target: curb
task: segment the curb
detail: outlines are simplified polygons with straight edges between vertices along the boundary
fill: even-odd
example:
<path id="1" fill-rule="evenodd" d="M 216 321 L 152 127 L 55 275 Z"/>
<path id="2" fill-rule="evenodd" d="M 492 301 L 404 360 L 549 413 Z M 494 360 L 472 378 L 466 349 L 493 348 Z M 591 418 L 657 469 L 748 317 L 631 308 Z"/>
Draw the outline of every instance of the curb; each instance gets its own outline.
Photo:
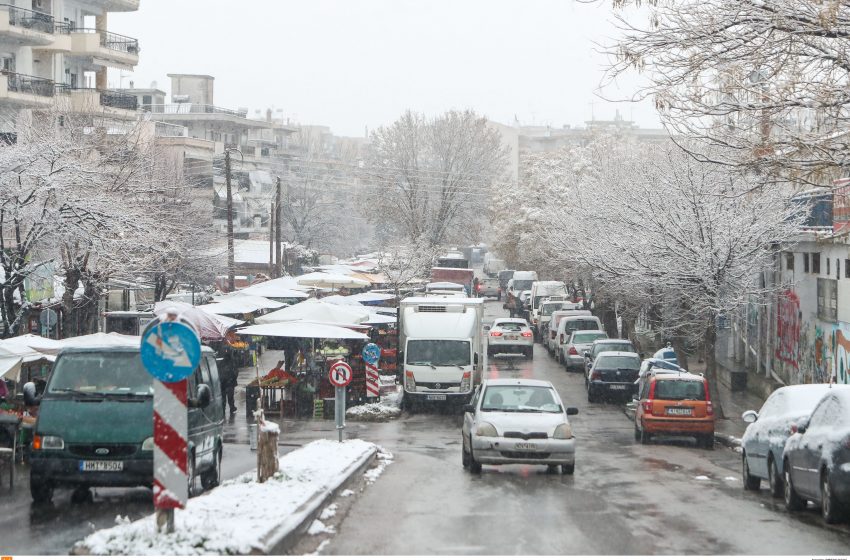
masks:
<path id="1" fill-rule="evenodd" d="M 262 546 L 253 548 L 249 554 L 254 555 L 285 555 L 296 544 L 325 507 L 336 497 L 340 488 L 346 486 L 355 478 L 363 474 L 377 458 L 378 448 L 364 454 L 349 466 L 347 470 L 341 474 L 341 478 L 335 487 L 328 487 L 319 491 L 300 507 L 276 529 L 261 539 Z"/>
<path id="2" fill-rule="evenodd" d="M 742 444 L 741 439 L 727 434 L 715 433 L 715 438 L 716 442 L 726 446 L 739 453 L 740 453 L 741 445 Z"/>

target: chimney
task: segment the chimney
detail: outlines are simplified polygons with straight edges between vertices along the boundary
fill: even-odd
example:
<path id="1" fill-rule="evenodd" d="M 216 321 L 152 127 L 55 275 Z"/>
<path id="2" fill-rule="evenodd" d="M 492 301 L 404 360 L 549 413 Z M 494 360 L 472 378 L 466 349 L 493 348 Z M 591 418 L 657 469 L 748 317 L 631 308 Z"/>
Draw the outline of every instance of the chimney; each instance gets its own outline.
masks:
<path id="1" fill-rule="evenodd" d="M 272 110 L 269 108 L 268 107 L 266 114 L 266 118 L 267 122 L 271 122 L 272 120 Z"/>

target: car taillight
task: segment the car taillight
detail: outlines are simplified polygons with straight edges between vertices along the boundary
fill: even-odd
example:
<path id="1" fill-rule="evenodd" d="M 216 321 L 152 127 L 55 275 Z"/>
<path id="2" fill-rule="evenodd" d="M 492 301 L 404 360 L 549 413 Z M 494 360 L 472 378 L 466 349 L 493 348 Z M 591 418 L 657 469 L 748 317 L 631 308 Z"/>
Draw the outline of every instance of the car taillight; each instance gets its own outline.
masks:
<path id="1" fill-rule="evenodd" d="M 652 411 L 652 405 L 653 401 L 651 400 L 647 400 L 642 403 L 643 409 L 645 413 L 651 413 Z"/>
<path id="2" fill-rule="evenodd" d="M 578 353 L 575 347 L 573 346 L 572 345 L 569 349 L 568 354 L 571 355 L 577 355 Z"/>
<path id="3" fill-rule="evenodd" d="M 590 377 L 591 380 L 599 380 L 601 379 L 601 375 L 597 370 L 596 372 L 595 370 L 591 372 Z"/>
<path id="4" fill-rule="evenodd" d="M 414 375 L 412 371 L 410 370 L 406 370 L 405 373 L 406 377 L 411 378 L 413 378 Z"/>
<path id="5" fill-rule="evenodd" d="M 40 435 L 36 434 L 33 438 L 32 447 L 35 450 L 40 450 L 42 446 L 42 439 Z"/>
<path id="6" fill-rule="evenodd" d="M 709 415 L 713 415 L 713 406 L 711 402 L 712 401 L 707 401 L 706 404 L 706 413 Z"/>
<path id="7" fill-rule="evenodd" d="M 490 334 L 491 337 L 497 337 L 502 336 L 502 333 L 499 331 L 491 331 Z"/>
<path id="8" fill-rule="evenodd" d="M 532 333 L 528 331 L 525 331 L 521 333 L 523 337 L 529 338 L 532 337 Z"/>

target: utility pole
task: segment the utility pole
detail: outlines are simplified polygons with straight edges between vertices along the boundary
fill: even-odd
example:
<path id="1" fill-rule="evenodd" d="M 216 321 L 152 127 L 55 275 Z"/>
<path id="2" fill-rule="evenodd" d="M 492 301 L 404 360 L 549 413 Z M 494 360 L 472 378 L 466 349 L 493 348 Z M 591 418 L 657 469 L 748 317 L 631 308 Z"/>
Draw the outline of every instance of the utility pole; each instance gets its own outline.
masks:
<path id="1" fill-rule="evenodd" d="M 275 202 L 272 202 L 270 210 L 269 225 L 269 278 L 275 278 L 276 263 L 274 259 L 275 255 L 275 218 L 276 206 Z"/>
<path id="2" fill-rule="evenodd" d="M 228 291 L 231 292 L 235 291 L 235 268 L 234 245 L 233 218 L 233 202 L 231 182 L 231 155 L 229 150 L 225 150 L 225 168 L 227 213 L 227 237 L 228 259 Z"/>
<path id="3" fill-rule="evenodd" d="M 282 276 L 281 267 L 281 236 L 281 180 L 278 175 L 276 183 L 275 197 L 274 214 L 274 221 L 275 233 L 274 237 L 275 251 L 275 258 L 274 277 L 276 278 Z"/>

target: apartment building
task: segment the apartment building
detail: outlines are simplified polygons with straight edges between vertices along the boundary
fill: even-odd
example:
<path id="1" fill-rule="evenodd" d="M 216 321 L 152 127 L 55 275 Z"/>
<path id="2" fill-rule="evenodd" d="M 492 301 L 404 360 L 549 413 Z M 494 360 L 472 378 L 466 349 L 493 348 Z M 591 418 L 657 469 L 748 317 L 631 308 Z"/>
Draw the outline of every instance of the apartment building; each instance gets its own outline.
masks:
<path id="1" fill-rule="evenodd" d="M 96 113 L 110 120 L 131 121 L 137 119 L 137 102 L 134 96 L 108 88 L 107 72 L 109 68 L 131 70 L 138 64 L 140 47 L 137 39 L 116 33 L 109 26 L 109 13 L 136 11 L 139 7 L 139 0 L 7 0 L 0 8 L 0 112 L 4 113 L 8 133 L 12 133 L 16 114 L 23 110 L 58 108 L 64 111 Z"/>

